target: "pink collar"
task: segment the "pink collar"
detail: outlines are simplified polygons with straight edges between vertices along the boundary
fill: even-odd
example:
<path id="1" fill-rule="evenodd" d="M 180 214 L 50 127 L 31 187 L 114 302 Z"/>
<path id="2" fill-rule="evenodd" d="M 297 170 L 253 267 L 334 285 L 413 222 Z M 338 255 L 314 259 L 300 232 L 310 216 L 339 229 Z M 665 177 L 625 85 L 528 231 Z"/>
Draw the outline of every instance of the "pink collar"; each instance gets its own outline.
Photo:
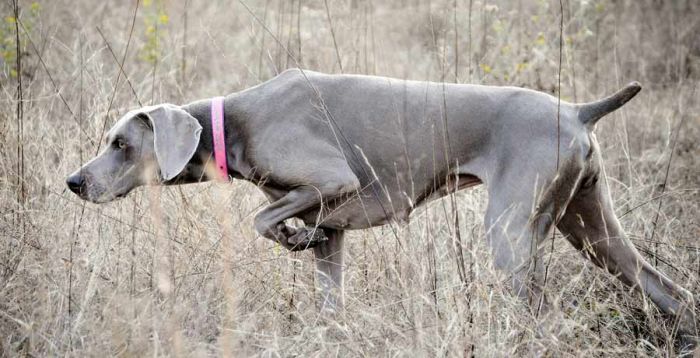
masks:
<path id="1" fill-rule="evenodd" d="M 226 156 L 226 149 L 224 133 L 224 97 L 213 97 L 211 105 L 211 117 L 212 127 L 213 145 L 216 170 L 219 174 L 220 180 L 225 181 L 229 180 Z"/>

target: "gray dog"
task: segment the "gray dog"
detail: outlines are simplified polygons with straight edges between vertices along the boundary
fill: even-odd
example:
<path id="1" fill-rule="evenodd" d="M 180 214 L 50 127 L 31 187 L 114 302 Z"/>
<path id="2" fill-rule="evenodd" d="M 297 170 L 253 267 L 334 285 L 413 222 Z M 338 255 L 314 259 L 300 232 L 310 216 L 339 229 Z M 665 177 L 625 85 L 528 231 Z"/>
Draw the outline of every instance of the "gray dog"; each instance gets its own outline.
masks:
<path id="1" fill-rule="evenodd" d="M 343 240 L 345 230 L 366 228 L 406 220 L 417 206 L 455 191 L 483 183 L 487 185 L 489 201 L 485 219 L 488 242 L 493 252 L 495 267 L 506 272 L 516 294 L 537 303 L 542 292 L 542 260 L 537 260 L 538 248 L 556 226 L 584 256 L 649 297 L 664 312 L 675 318 L 681 333 L 691 341 L 697 326 L 692 295 L 646 262 L 625 235 L 615 215 L 594 130 L 597 121 L 635 96 L 642 87 L 634 82 L 607 98 L 587 104 L 560 103 L 550 95 L 519 88 L 420 82 L 359 75 L 330 75 L 294 69 L 252 88 L 224 97 L 226 173 L 231 177 L 256 183 L 271 203 L 255 216 L 255 228 L 261 235 L 293 250 L 314 247 L 324 308 L 335 310 L 343 305 Z M 68 187 L 82 198 L 97 203 L 109 202 L 144 184 L 157 183 L 168 185 L 200 182 L 216 178 L 208 168 L 213 161 L 212 100 L 205 99 L 182 106 L 167 104 L 148 107 L 126 113 L 109 132 L 104 150 L 67 179 Z M 289 218 L 301 218 L 309 227 L 295 227 L 284 224 Z"/>

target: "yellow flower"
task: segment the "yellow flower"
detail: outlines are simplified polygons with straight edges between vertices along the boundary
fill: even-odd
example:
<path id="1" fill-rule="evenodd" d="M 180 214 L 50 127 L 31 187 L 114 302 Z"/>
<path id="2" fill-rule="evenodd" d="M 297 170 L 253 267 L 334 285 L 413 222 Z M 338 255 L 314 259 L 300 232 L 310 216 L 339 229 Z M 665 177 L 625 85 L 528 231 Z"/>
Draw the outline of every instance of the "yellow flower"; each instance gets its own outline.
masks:
<path id="1" fill-rule="evenodd" d="M 484 63 L 480 64 L 481 69 L 485 72 L 484 73 L 488 74 L 492 72 L 492 67 L 486 64 L 482 64 Z"/>
<path id="2" fill-rule="evenodd" d="M 538 36 L 535 41 L 535 44 L 539 46 L 541 46 L 545 44 L 545 38 L 543 33 L 541 31 L 538 35 Z"/>
<path id="3" fill-rule="evenodd" d="M 502 21 L 498 20 L 495 20 L 492 26 L 493 30 L 497 33 L 499 33 L 503 31 L 504 27 Z"/>
<path id="4" fill-rule="evenodd" d="M 11 16 L 7 16 L 5 19 L 6 22 L 10 24 L 14 24 L 15 22 L 15 17 Z"/>
<path id="5" fill-rule="evenodd" d="M 280 255 L 281 253 L 281 247 L 282 247 L 279 243 L 275 243 L 275 245 L 273 247 L 273 253 L 276 255 Z"/>
<path id="6" fill-rule="evenodd" d="M 169 19 L 168 15 L 164 14 L 161 14 L 158 19 L 159 23 L 163 24 L 164 25 L 168 23 Z"/>

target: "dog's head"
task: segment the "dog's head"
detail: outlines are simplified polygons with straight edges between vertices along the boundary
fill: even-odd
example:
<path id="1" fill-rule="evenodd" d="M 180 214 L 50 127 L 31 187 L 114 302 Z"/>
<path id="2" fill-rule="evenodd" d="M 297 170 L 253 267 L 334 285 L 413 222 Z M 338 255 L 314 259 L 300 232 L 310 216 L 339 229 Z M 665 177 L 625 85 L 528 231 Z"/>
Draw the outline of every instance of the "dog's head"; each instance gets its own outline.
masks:
<path id="1" fill-rule="evenodd" d="M 181 173 L 196 151 L 202 128 L 197 120 L 178 106 L 167 104 L 162 104 L 132 111 L 123 116 L 108 132 L 103 150 L 98 155 L 68 177 L 66 181 L 69 188 L 83 199 L 96 203 L 108 202 L 124 196 L 137 187 L 146 184 L 168 182 Z"/>

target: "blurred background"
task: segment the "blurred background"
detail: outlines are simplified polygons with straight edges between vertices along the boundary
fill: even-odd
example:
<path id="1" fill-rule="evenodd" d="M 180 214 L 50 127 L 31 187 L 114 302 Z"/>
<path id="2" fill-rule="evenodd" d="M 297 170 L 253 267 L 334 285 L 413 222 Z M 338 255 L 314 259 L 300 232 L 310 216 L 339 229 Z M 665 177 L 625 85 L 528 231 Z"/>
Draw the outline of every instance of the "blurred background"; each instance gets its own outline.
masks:
<path id="1" fill-rule="evenodd" d="M 482 221 L 487 198 L 483 186 L 457 194 L 467 283 L 460 281 L 458 256 L 452 246 L 451 201 L 443 198 L 417 210 L 408 225 L 394 223 L 401 245 L 388 227 L 350 232 L 346 241 L 346 313 L 333 317 L 318 316 L 312 253 L 288 253 L 253 232 L 252 217 L 266 201 L 253 185 L 243 182 L 138 189 L 124 200 L 100 206 L 83 202 L 65 189 L 64 178 L 97 153 L 102 133 L 131 108 L 165 102 L 181 104 L 254 86 L 293 66 L 329 73 L 358 73 L 418 80 L 521 86 L 557 95 L 560 77 L 562 101 L 585 102 L 607 95 L 635 79 L 645 88 L 632 102 L 600 121 L 597 132 L 618 216 L 633 242 L 653 264 L 697 296 L 700 291 L 700 102 L 700 3 L 693 0 L 516 0 L 391 0 L 89 1 L 85 0 L 7 1 L 0 3 L 0 333 L 2 355 L 94 355 L 433 356 L 595 355 L 650 356 L 673 354 L 674 323 L 661 316 L 654 305 L 622 286 L 617 280 L 586 262 L 563 238 L 556 236 L 547 289 L 559 318 L 554 328 L 543 324 L 512 296 L 491 267 Z"/>

